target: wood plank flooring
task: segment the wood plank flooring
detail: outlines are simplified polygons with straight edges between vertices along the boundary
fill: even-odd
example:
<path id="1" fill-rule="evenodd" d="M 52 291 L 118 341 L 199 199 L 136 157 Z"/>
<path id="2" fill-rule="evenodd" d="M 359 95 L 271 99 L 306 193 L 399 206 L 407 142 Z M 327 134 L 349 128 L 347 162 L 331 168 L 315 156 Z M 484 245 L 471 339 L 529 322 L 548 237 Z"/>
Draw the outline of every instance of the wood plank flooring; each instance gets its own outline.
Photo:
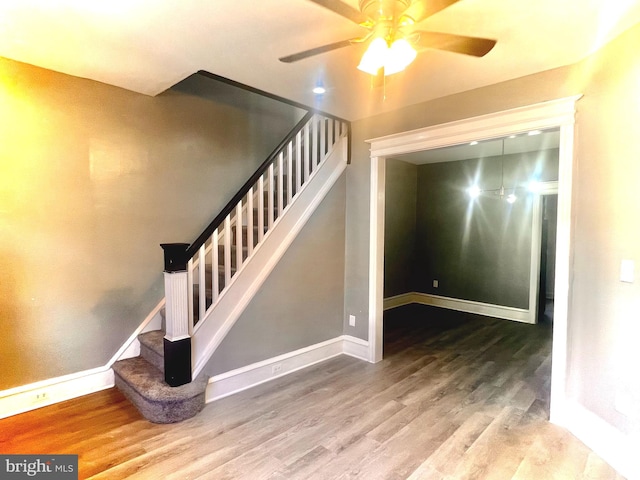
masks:
<path id="1" fill-rule="evenodd" d="M 176 425 L 156 425 L 146 422 L 117 390 L 112 389 L 0 421 L 0 453 L 79 453 L 80 477 L 99 479 L 306 479 L 519 479 L 623 479 L 611 467 L 566 431 L 548 423 L 551 325 L 528 325 L 457 313 L 428 307 L 408 306 L 389 312 L 385 317 L 385 359 L 376 365 L 342 356 L 211 404 L 197 417 Z"/>

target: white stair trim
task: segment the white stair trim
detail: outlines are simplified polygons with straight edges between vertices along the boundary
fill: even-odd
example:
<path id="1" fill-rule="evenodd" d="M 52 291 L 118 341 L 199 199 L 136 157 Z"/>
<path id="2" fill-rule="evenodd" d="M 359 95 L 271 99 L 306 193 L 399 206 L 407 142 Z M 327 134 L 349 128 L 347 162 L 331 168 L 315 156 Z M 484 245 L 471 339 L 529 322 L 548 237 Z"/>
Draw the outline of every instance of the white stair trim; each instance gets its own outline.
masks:
<path id="1" fill-rule="evenodd" d="M 197 377 L 202 371 L 209 359 L 232 327 L 301 230 L 346 168 L 348 137 L 343 137 L 335 146 L 332 153 L 314 170 L 313 177 L 303 187 L 294 201 L 285 211 L 255 249 L 252 257 L 233 278 L 234 286 L 221 294 L 216 305 L 205 318 L 198 323 L 192 335 L 192 353 L 193 377 Z"/>
<path id="2" fill-rule="evenodd" d="M 165 305 L 165 297 L 154 308 L 140 325 L 130 336 L 122 346 L 110 360 L 105 367 L 110 368 L 115 362 L 129 358 L 133 358 L 140 355 L 140 344 L 137 337 L 142 333 L 150 331 L 162 329 L 162 312 L 161 312 Z"/>
<path id="3" fill-rule="evenodd" d="M 206 392 L 206 402 L 210 403 L 269 381 L 311 366 L 342 354 L 348 355 L 366 361 L 368 357 L 368 342 L 348 335 L 338 337 L 306 347 L 259 362 L 211 377 Z"/>

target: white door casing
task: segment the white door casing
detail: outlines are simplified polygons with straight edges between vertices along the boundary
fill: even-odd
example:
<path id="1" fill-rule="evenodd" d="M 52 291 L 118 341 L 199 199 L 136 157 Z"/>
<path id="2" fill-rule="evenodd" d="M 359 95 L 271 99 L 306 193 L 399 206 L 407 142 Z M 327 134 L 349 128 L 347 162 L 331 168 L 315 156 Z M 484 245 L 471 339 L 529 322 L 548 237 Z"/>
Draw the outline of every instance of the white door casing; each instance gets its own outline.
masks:
<path id="1" fill-rule="evenodd" d="M 371 147 L 370 209 L 369 298 L 369 362 L 379 362 L 382 358 L 384 240 L 385 190 L 385 161 L 386 157 L 500 137 L 531 131 L 558 127 L 560 132 L 558 192 L 558 221 L 556 254 L 555 291 L 550 418 L 552 422 L 562 424 L 564 415 L 567 357 L 568 353 L 567 336 L 569 312 L 571 258 L 572 254 L 572 220 L 571 213 L 574 132 L 576 104 L 581 95 L 565 98 L 396 134 L 367 140 Z"/>

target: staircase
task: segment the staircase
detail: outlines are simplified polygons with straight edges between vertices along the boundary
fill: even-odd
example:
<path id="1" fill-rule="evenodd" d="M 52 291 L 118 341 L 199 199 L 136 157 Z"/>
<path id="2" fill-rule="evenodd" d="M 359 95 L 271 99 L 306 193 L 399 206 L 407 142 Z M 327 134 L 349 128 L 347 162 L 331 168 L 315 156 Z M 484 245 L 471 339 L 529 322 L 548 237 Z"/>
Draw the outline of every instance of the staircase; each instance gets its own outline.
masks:
<path id="1" fill-rule="evenodd" d="M 161 309 L 163 329 L 139 334 L 140 356 L 119 361 L 113 365 L 116 385 L 148 420 L 157 423 L 173 423 L 195 416 L 205 406 L 208 377 L 202 372 L 209 359 L 315 209 L 345 168 L 348 158 L 349 127 L 342 120 L 311 113 L 306 115 L 198 238 L 191 244 L 165 244 L 165 277 L 166 309 Z M 187 368 L 187 383 L 175 380 L 176 360 Z"/>

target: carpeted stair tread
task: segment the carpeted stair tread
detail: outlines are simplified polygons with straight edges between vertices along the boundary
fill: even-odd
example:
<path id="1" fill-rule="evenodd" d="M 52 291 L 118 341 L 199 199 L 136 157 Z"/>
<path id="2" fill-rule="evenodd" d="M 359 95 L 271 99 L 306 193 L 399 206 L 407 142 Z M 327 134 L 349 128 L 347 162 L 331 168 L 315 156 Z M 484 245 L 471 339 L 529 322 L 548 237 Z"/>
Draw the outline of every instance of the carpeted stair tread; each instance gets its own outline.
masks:
<path id="1" fill-rule="evenodd" d="M 142 396 L 151 401 L 160 402 L 173 402 L 187 399 L 195 397 L 204 393 L 207 383 L 205 378 L 197 379 L 190 383 L 179 387 L 170 387 L 164 380 L 164 375 L 155 367 L 141 357 L 136 357 L 116 362 L 113 366 L 114 372 L 118 374 L 122 379 Z"/>

